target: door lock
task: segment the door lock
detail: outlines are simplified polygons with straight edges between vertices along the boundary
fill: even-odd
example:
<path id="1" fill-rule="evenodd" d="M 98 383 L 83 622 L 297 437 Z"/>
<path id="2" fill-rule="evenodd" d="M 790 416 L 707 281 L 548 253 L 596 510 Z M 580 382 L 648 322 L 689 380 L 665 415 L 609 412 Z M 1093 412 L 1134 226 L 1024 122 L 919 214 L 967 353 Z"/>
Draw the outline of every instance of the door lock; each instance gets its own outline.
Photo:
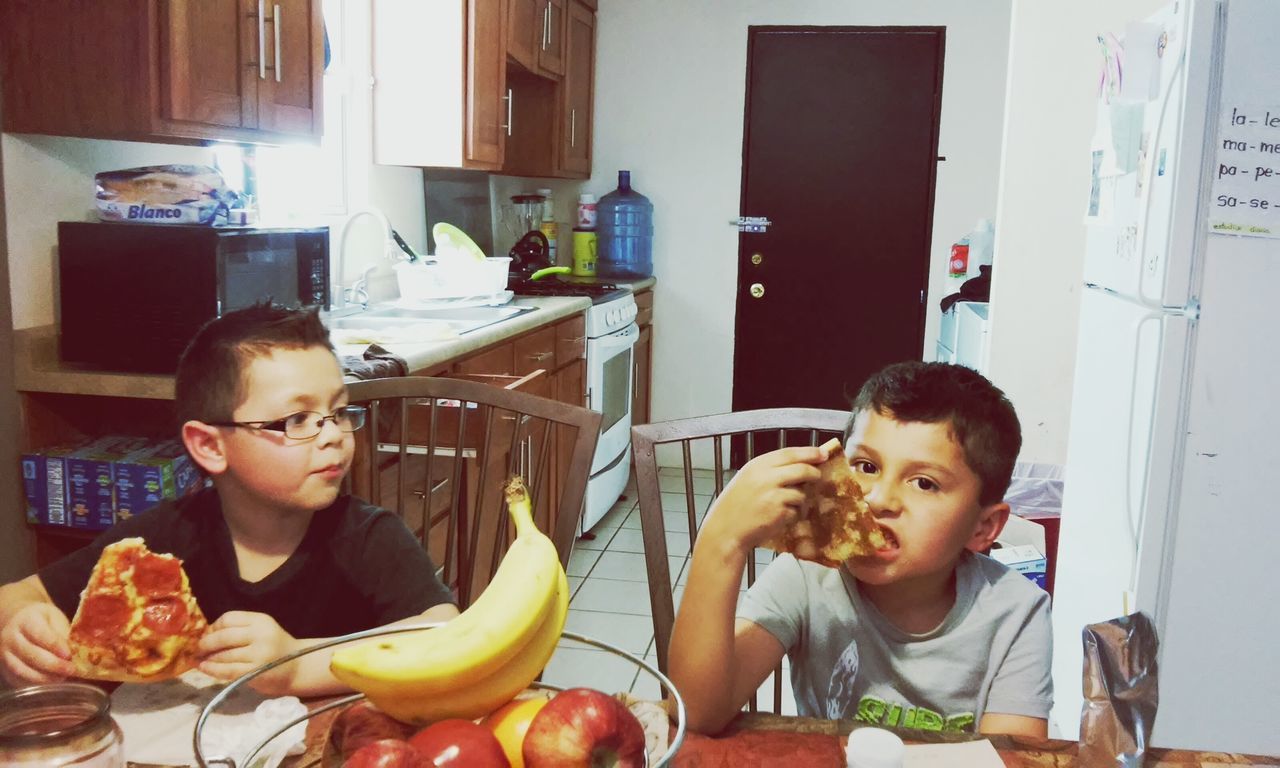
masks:
<path id="1" fill-rule="evenodd" d="M 752 297 L 757 299 L 762 298 L 765 292 L 764 286 L 760 283 L 752 283 L 749 288 L 749 292 Z"/>
<path id="2" fill-rule="evenodd" d="M 753 253 L 750 258 L 751 264 L 759 266 L 763 261 L 763 255 L 760 253 Z"/>

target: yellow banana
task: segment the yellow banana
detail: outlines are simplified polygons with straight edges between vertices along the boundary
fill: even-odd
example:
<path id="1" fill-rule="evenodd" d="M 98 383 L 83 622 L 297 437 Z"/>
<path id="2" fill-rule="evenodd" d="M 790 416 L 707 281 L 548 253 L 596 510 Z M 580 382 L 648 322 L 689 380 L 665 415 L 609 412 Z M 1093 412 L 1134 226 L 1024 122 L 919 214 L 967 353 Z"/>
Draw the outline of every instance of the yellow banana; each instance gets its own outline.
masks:
<path id="1" fill-rule="evenodd" d="M 402 721 L 421 725 L 449 718 L 475 719 L 494 711 L 528 687 L 542 671 L 555 650 L 562 634 L 569 603 L 569 590 L 566 576 L 561 568 L 558 582 L 556 604 L 530 643 L 514 658 L 489 677 L 456 690 L 426 696 L 408 695 L 369 696 L 370 700 L 381 710 L 392 717 Z"/>
<path id="2" fill-rule="evenodd" d="M 330 669 L 340 681 L 373 698 L 420 696 L 454 691 L 492 676 L 529 644 L 556 603 L 559 581 L 563 573 L 554 544 L 534 525 L 528 493 L 518 476 L 509 482 L 506 489 L 507 508 L 516 528 L 516 537 L 490 583 L 473 605 L 443 626 L 417 632 L 385 636 L 333 653 Z"/>

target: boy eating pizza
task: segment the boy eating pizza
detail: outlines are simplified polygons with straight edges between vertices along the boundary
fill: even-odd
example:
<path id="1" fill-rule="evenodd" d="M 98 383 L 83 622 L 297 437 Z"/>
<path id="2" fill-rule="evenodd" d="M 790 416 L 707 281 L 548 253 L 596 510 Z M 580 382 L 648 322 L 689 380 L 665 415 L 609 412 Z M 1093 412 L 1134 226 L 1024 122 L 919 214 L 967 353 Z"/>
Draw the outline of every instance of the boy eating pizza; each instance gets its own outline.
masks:
<path id="1" fill-rule="evenodd" d="M 738 603 L 742 572 L 755 547 L 785 538 L 806 498 L 803 488 L 823 477 L 817 465 L 828 462 L 827 447 L 789 447 L 761 455 L 743 466 L 709 510 L 692 554 L 690 572 L 670 641 L 670 676 L 684 696 L 692 729 L 716 733 L 732 719 L 786 654 L 789 658 L 792 688 L 800 716 L 853 718 L 873 724 L 930 730 L 960 730 L 1045 736 L 1052 700 L 1049 598 L 1030 581 L 980 553 L 992 545 L 1008 518 L 1010 508 L 1002 501 L 1022 442 L 1017 416 L 1002 392 L 973 370 L 948 364 L 911 362 L 892 365 L 870 378 L 855 398 L 844 440 L 845 456 L 881 531 L 874 549 L 831 567 L 786 553 L 775 558 Z"/>
<path id="2" fill-rule="evenodd" d="M 210 624 L 205 632 L 202 619 L 181 624 L 199 635 L 189 638 L 199 670 L 225 681 L 322 639 L 408 620 L 444 621 L 458 614 L 449 590 L 436 578 L 436 567 L 398 515 L 340 493 L 355 450 L 352 433 L 364 424 L 364 408 L 348 405 L 342 371 L 317 313 L 262 305 L 226 314 L 203 327 L 183 354 L 176 376 L 176 409 L 186 450 L 211 479 L 213 486 L 117 523 L 87 547 L 18 582 L 0 587 L 0 672 L 9 684 L 24 685 L 87 675 L 74 664 L 70 618 L 76 615 L 77 641 L 88 642 L 105 628 L 175 627 L 173 608 L 185 598 L 185 584 Z M 158 554 L 150 571 L 166 571 L 160 609 L 139 603 L 143 595 L 157 592 L 156 578 L 126 587 L 114 601 L 96 593 L 102 584 L 118 582 L 97 565 L 106 546 L 116 543 L 146 547 L 124 555 L 127 565 Z M 345 690 L 328 672 L 328 653 L 315 653 L 254 679 L 254 686 L 267 693 L 322 694 Z M 143 572 L 129 565 L 120 572 L 134 582 Z M 175 555 L 185 577 L 178 581 L 176 567 L 162 556 Z"/>

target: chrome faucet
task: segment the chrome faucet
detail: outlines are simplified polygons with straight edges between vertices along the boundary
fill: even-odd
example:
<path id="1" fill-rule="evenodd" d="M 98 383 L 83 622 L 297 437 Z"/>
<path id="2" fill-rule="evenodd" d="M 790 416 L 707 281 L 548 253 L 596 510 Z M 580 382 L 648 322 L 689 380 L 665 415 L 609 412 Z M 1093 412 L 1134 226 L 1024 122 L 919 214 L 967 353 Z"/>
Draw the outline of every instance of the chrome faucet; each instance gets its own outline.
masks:
<path id="1" fill-rule="evenodd" d="M 339 240 L 339 249 L 336 267 L 333 277 L 334 287 L 332 298 L 336 309 L 358 302 L 362 307 L 367 309 L 369 298 L 368 285 L 369 277 L 376 267 L 370 266 L 363 269 L 360 277 L 349 287 L 344 283 L 345 275 L 345 264 L 347 253 L 347 238 L 350 232 L 352 223 L 363 216 L 371 216 L 381 223 L 383 230 L 382 250 L 386 251 L 387 243 L 391 242 L 391 234 L 392 228 L 388 219 L 383 213 L 373 208 L 366 208 L 353 213 L 343 225 Z"/>

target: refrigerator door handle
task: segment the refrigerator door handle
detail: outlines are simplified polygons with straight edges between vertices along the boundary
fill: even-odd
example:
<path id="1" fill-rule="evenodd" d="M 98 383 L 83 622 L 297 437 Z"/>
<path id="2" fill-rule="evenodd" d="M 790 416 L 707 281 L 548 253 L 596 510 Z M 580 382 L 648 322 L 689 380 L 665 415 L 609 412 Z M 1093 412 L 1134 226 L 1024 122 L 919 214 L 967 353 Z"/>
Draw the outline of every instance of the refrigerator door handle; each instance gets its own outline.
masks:
<path id="1" fill-rule="evenodd" d="M 1086 289 L 1096 291 L 1117 299 L 1145 309 L 1154 314 L 1184 317 L 1193 322 L 1199 320 L 1201 311 L 1200 302 L 1192 297 L 1184 306 L 1166 305 L 1148 300 L 1143 296 L 1133 296 L 1099 284 L 1086 281 L 1083 285 Z"/>

